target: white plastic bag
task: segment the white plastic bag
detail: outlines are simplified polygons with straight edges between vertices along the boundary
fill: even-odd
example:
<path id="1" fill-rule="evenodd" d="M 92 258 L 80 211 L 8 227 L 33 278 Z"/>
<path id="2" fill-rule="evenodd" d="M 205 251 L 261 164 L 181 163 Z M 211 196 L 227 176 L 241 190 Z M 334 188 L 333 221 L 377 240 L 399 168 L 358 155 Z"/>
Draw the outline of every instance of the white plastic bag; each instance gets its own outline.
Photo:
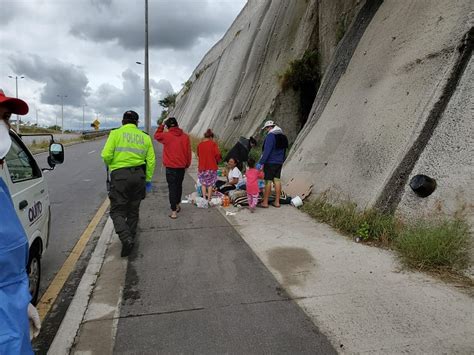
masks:
<path id="1" fill-rule="evenodd" d="M 222 205 L 222 199 L 219 197 L 213 197 L 209 203 L 209 204 L 211 207 L 218 206 Z"/>
<path id="2" fill-rule="evenodd" d="M 208 200 L 204 198 L 200 197 L 197 197 L 196 200 L 196 206 L 199 208 L 208 208 L 209 206 Z"/>

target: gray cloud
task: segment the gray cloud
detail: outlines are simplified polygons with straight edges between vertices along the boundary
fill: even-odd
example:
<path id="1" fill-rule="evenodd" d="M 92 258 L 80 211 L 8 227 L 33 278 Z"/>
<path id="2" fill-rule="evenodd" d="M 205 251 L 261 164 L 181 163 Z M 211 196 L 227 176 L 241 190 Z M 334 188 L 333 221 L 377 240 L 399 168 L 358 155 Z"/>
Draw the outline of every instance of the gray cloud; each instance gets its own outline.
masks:
<path id="1" fill-rule="evenodd" d="M 8 25 L 15 17 L 21 13 L 21 7 L 17 0 L 1 0 L 0 3 L 1 10 L 0 13 L 0 27 Z"/>
<path id="2" fill-rule="evenodd" d="M 112 5 L 112 0 L 90 0 L 92 5 L 98 9 L 99 10 L 104 10 L 108 8 Z"/>
<path id="3" fill-rule="evenodd" d="M 14 72 L 23 75 L 37 82 L 45 84 L 42 89 L 40 97 L 42 103 L 53 105 L 57 105 L 61 103 L 61 99 L 58 95 L 68 95 L 63 104 L 78 107 L 82 105 L 89 94 L 88 79 L 82 68 L 54 59 L 50 59 L 46 60 L 36 55 L 30 54 L 28 55 L 22 55 L 10 56 L 11 66 Z"/>
<path id="4" fill-rule="evenodd" d="M 107 83 L 100 85 L 91 99 L 97 106 L 102 106 L 111 113 L 119 113 L 129 109 L 133 109 L 139 106 L 143 105 L 143 81 L 138 74 L 137 74 L 130 69 L 126 69 L 122 74 L 123 83 L 121 88 L 116 87 Z"/>
<path id="5" fill-rule="evenodd" d="M 35 123 L 35 109 L 39 109 L 39 124 L 52 125 L 61 114 L 59 94 L 69 95 L 64 104 L 65 128 L 78 128 L 82 126 L 82 104 L 86 102 L 85 113 L 86 124 L 95 118 L 99 111 L 101 122 L 107 121 L 107 126 L 120 123 L 123 112 L 132 108 L 143 117 L 143 67 L 135 64 L 136 60 L 143 61 L 143 1 L 117 0 L 52 1 L 42 0 L 0 0 L 0 40 L 3 55 L 0 56 L 1 87 L 12 96 L 15 92 L 15 80 L 8 79 L 8 75 L 26 75 L 25 79 L 19 83 L 19 95 L 30 104 L 30 113 L 26 118 Z M 161 111 L 157 101 L 181 86 L 205 53 L 225 31 L 244 5 L 245 0 L 150 0 L 150 75 L 152 119 L 154 123 Z"/>
<path id="6" fill-rule="evenodd" d="M 169 81 L 164 79 L 162 79 L 157 82 L 153 80 L 150 80 L 150 85 L 153 90 L 157 93 L 155 94 L 161 98 L 159 99 L 163 98 L 169 94 L 174 93 L 173 87 Z"/>
<path id="7" fill-rule="evenodd" d="M 182 49 L 190 48 L 200 38 L 220 34 L 228 28 L 229 22 L 227 4 L 223 3 L 206 1 L 187 1 L 183 2 L 150 2 L 149 15 L 149 43 L 151 47 Z M 91 13 L 91 17 L 71 26 L 70 33 L 74 36 L 87 40 L 99 42 L 116 42 L 125 49 L 143 49 L 144 37 L 144 16 L 142 7 L 133 2 L 124 3 L 120 1 L 120 8 L 118 3 L 112 4 L 114 15 L 105 20 L 97 20 L 97 13 Z"/>

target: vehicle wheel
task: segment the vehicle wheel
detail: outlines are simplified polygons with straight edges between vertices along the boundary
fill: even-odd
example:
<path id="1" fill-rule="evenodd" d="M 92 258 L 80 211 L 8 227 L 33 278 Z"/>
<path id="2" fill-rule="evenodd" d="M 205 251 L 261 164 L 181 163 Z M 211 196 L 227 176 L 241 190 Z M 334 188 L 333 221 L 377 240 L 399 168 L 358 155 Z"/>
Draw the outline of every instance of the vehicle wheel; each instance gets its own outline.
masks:
<path id="1" fill-rule="evenodd" d="M 29 278 L 29 290 L 32 297 L 31 304 L 36 305 L 38 297 L 40 285 L 41 273 L 41 258 L 38 249 L 34 250 L 31 250 L 27 269 Z"/>

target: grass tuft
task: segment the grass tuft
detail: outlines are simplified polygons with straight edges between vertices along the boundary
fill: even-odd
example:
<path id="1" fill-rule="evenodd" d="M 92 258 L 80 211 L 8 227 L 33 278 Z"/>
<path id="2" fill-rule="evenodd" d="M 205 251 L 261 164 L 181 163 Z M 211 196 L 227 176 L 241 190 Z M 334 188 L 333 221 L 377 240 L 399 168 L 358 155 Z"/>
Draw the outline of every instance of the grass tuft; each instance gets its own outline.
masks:
<path id="1" fill-rule="evenodd" d="M 359 210 L 356 204 L 347 201 L 332 205 L 325 194 L 305 204 L 301 209 L 317 220 L 330 225 L 343 234 L 354 237 L 359 237 L 362 241 L 393 248 L 397 250 L 404 264 L 410 267 L 425 271 L 446 271 L 455 273 L 466 269 L 470 265 L 469 250 L 471 241 L 469 229 L 469 225 L 461 219 L 441 221 L 437 222 L 422 220 L 417 221 L 410 225 L 405 224 L 394 216 L 390 214 L 385 214 L 373 209 Z"/>
<path id="2" fill-rule="evenodd" d="M 372 241 L 386 243 L 394 239 L 398 226 L 398 222 L 395 217 L 388 215 L 383 215 L 376 210 L 370 209 L 359 211 L 356 204 L 349 202 L 342 202 L 338 204 L 333 204 L 324 196 L 304 204 L 302 209 L 311 216 L 319 221 L 330 225 L 337 230 L 346 235 L 359 237 L 365 241 Z"/>
<path id="3" fill-rule="evenodd" d="M 404 263 L 411 267 L 422 270 L 443 270 L 454 271 L 466 269 L 469 265 L 469 248 L 470 244 L 469 227 L 467 223 L 461 220 L 445 221 L 434 222 L 422 221 L 412 225 L 406 226 L 399 234 L 395 242 L 396 249 L 398 250 Z"/>
<path id="4" fill-rule="evenodd" d="M 283 91 L 293 88 L 295 90 L 304 90 L 309 86 L 318 88 L 320 83 L 319 62 L 319 54 L 315 51 L 306 51 L 301 59 L 291 61 L 285 71 L 280 75 L 278 75 L 279 83 Z"/>
<path id="5" fill-rule="evenodd" d="M 187 80 L 184 84 L 183 82 L 183 95 L 186 95 L 188 93 L 192 86 L 193 82 L 191 80 Z"/>

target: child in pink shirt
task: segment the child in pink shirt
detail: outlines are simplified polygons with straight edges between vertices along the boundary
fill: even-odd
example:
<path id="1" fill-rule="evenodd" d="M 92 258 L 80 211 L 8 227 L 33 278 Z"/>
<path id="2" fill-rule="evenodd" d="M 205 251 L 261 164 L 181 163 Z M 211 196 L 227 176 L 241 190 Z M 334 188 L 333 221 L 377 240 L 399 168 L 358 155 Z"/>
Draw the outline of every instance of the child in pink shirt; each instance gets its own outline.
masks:
<path id="1" fill-rule="evenodd" d="M 263 171 L 255 169 L 255 160 L 251 158 L 248 161 L 248 168 L 246 172 L 246 188 L 249 207 L 251 212 L 253 213 L 257 204 L 259 195 L 258 179 L 263 179 L 264 175 Z"/>

